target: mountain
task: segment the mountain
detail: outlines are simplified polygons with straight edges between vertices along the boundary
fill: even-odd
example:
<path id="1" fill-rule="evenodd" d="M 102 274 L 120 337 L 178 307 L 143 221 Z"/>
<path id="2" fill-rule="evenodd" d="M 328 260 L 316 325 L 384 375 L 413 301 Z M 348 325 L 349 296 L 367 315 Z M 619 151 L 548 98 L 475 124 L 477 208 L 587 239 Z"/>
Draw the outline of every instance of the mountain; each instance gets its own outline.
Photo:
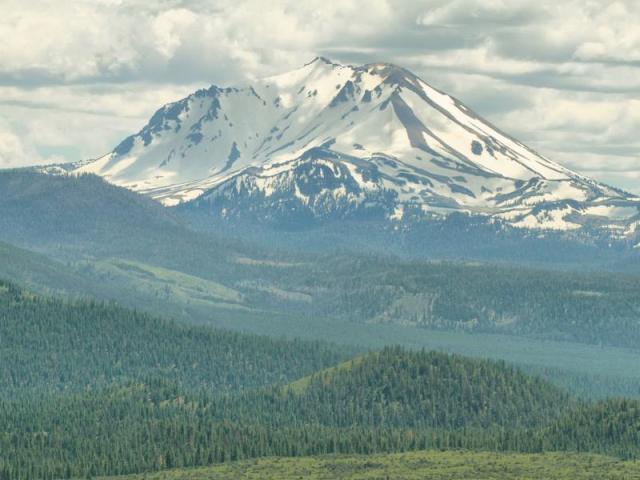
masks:
<path id="1" fill-rule="evenodd" d="M 640 220 L 640 198 L 580 175 L 540 155 L 487 122 L 456 99 L 432 87 L 409 71 L 391 64 L 341 65 L 318 57 L 300 69 L 239 87 L 204 89 L 158 110 L 140 132 L 125 139 L 110 153 L 96 160 L 46 170 L 96 173 L 111 182 L 145 194 L 169 206 L 188 205 L 214 213 L 214 217 L 246 219 L 278 224 L 300 225 L 331 219 L 376 219 L 397 227 L 446 217 L 453 213 L 478 216 L 493 223 L 529 230 L 579 231 L 586 226 L 614 238 L 632 237 Z"/>

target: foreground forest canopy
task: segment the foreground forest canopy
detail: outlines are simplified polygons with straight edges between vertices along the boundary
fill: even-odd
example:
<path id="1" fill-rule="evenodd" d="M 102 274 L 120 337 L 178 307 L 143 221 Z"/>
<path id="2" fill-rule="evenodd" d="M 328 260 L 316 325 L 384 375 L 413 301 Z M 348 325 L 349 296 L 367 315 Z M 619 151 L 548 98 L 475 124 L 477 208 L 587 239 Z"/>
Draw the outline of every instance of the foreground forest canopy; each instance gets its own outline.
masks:
<path id="1" fill-rule="evenodd" d="M 269 456 L 299 457 L 312 455 L 349 454 L 457 449 L 528 452 L 569 451 L 600 453 L 623 458 L 637 458 L 640 454 L 640 402 L 622 399 L 593 402 L 581 400 L 538 377 L 528 375 L 505 363 L 395 347 L 365 353 L 321 343 L 280 340 L 195 327 L 186 327 L 114 306 L 82 301 L 72 303 L 40 297 L 6 282 L 0 289 L 0 311 L 3 319 L 0 340 L 0 373 L 7 387 L 0 398 L 0 479 L 78 477 L 125 474 L 181 467 L 192 467 Z"/>

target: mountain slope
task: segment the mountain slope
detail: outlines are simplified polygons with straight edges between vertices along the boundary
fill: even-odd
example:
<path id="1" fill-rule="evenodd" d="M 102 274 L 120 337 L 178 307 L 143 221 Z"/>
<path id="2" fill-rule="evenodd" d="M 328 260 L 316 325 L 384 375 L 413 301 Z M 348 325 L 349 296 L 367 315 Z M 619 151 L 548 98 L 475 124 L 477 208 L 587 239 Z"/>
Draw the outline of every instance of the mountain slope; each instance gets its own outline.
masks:
<path id="1" fill-rule="evenodd" d="M 408 71 L 389 64 L 373 64 L 356 67 L 336 64 L 321 57 L 295 71 L 258 81 L 242 88 L 219 88 L 214 86 L 161 108 L 138 134 L 128 137 L 109 154 L 97 160 L 66 168 L 76 172 L 94 172 L 114 183 L 149 195 L 168 205 L 190 202 L 213 211 L 217 216 L 293 221 L 335 218 L 376 218 L 403 223 L 442 217 L 454 212 L 480 215 L 517 227 L 533 229 L 576 230 L 583 226 L 596 226 L 616 237 L 632 235 L 638 222 L 640 199 L 577 174 L 541 156 L 488 123 L 457 100 L 437 90 Z"/>
<path id="2" fill-rule="evenodd" d="M 637 291 L 640 285 L 639 277 L 616 274 L 577 274 L 471 264 L 411 262 L 349 254 L 323 256 L 279 250 L 271 251 L 192 232 L 159 203 L 90 175 L 61 177 L 24 172 L 0 172 L 0 238 L 20 247 L 45 252 L 46 256 L 0 244 L 0 277 L 20 283 L 38 292 L 117 301 L 121 304 L 189 322 L 206 323 L 269 334 L 298 335 L 344 341 L 342 327 L 358 333 L 358 341 L 365 343 L 379 334 L 364 338 L 382 324 L 465 332 L 513 335 L 601 345 L 612 345 L 636 348 L 639 339 Z M 578 248 L 541 252 L 550 262 L 562 262 Z M 515 251 L 522 257 L 524 241 L 513 241 Z M 598 259 L 592 252 L 587 258 L 592 266 Z M 405 341 L 394 335 L 394 342 Z"/>

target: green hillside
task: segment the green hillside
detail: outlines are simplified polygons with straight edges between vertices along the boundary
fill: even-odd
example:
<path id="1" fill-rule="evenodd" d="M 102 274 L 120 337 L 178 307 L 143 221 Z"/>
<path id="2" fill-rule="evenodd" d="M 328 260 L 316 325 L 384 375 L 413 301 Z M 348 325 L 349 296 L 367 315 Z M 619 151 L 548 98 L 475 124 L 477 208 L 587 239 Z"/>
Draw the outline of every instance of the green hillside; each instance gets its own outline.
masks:
<path id="1" fill-rule="evenodd" d="M 540 432 L 543 448 L 547 450 L 578 451 L 593 450 L 627 458 L 637 458 L 640 451 L 640 402 L 623 399 L 611 399 L 590 405 L 586 405 L 571 411 L 549 427 Z"/>
<path id="2" fill-rule="evenodd" d="M 48 249 L 56 244 L 60 252 L 76 249 L 81 244 L 98 251 L 108 247 L 112 249 L 122 248 L 128 239 L 130 248 L 136 248 L 135 240 L 139 240 L 146 234 L 154 233 L 156 237 L 164 230 L 170 233 L 172 228 L 179 228 L 179 221 L 159 204 L 125 189 L 116 187 L 95 176 L 58 176 L 44 175 L 28 170 L 5 170 L 0 173 L 0 228 L 2 239 L 18 245 L 30 245 Z"/>
<path id="3" fill-rule="evenodd" d="M 537 339 L 566 341 L 600 345 L 613 345 L 636 348 L 640 342 L 640 276 L 608 273 L 543 270 L 529 267 L 449 262 L 410 262 L 381 258 L 342 257 L 328 257 L 316 266 L 317 288 L 324 301 L 315 303 L 319 309 L 315 314 L 370 323 L 391 324 L 441 330 L 514 335 Z M 287 277 L 287 281 L 304 284 L 305 278 Z"/>
<path id="4" fill-rule="evenodd" d="M 69 293 L 79 295 L 87 293 L 86 283 L 83 281 L 82 277 L 62 263 L 51 259 L 47 256 L 14 246 L 0 241 L 0 278 L 9 279 L 34 291 L 55 293 L 61 295 Z"/>
<path id="5" fill-rule="evenodd" d="M 590 480 L 602 479 L 625 480 L 640 478 L 640 462 L 624 461 L 599 455 L 562 453 L 528 454 L 457 451 L 438 452 L 434 451 L 385 454 L 291 458 L 268 458 L 231 463 L 212 467 L 175 470 L 112 478 L 124 480 L 235 480 L 241 478 L 249 478 L 253 480 L 374 480 L 382 479 L 405 480 L 466 480 L 473 479 L 496 480 Z"/>
<path id="6" fill-rule="evenodd" d="M 154 202 L 90 176 L 63 178 L 21 172 L 0 172 L 0 241 L 0 267 L 0 480 L 85 477 L 164 471 L 169 475 L 260 475 L 270 468 L 281 475 L 398 478 L 427 469 L 455 479 L 455 475 L 538 478 L 547 473 L 543 460 L 555 465 L 552 473 L 578 479 L 587 474 L 585 461 L 599 473 L 609 464 L 615 474 L 633 476 L 632 463 L 601 457 L 570 454 L 602 454 L 621 459 L 640 459 L 640 402 L 640 348 L 640 275 L 532 269 L 528 267 L 444 262 L 406 262 L 398 258 L 258 249 L 221 235 L 193 232 L 177 215 Z M 210 470 L 167 470 L 217 465 Z M 382 453 L 419 452 L 402 457 Z M 528 456 L 479 452 L 519 452 Z"/>

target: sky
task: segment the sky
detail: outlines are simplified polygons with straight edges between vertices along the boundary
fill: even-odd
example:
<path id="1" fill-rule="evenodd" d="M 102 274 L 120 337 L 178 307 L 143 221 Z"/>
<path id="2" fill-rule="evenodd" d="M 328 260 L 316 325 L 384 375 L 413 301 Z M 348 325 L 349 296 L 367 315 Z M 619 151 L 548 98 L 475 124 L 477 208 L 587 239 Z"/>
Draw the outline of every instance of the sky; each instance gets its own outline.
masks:
<path id="1" fill-rule="evenodd" d="M 336 62 L 355 64 L 389 61 L 407 68 L 433 86 L 451 94 L 485 118 L 544 155 L 580 173 L 640 194 L 640 2 L 636 0 L 304 0 L 0 0 L 0 168 L 97 158 L 113 149 L 122 138 L 138 131 L 160 106 L 211 84 L 227 86 L 294 69 L 322 54 Z"/>

